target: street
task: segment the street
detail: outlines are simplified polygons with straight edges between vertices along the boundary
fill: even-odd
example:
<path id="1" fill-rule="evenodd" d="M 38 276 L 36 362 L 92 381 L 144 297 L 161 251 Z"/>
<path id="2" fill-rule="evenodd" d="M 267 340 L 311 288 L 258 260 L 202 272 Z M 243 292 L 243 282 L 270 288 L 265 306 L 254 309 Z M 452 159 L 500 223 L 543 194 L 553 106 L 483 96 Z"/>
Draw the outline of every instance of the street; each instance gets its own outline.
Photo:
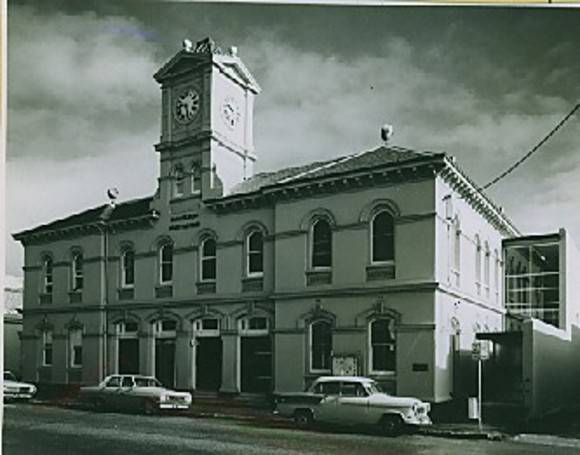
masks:
<path id="1" fill-rule="evenodd" d="M 27 404 L 7 404 L 4 410 L 4 421 L 3 454 L 8 455 L 63 455 L 72 454 L 100 455 L 159 454 L 170 450 L 172 455 L 185 454 L 272 454 L 283 455 L 306 454 L 428 454 L 557 454 L 573 453 L 578 449 L 552 447 L 508 441 L 489 441 L 450 439 L 413 435 L 406 435 L 394 439 L 367 434 L 321 431 L 301 431 L 289 428 L 264 427 L 255 422 L 235 420 L 194 418 L 183 416 L 147 416 L 110 413 L 98 413 Z"/>

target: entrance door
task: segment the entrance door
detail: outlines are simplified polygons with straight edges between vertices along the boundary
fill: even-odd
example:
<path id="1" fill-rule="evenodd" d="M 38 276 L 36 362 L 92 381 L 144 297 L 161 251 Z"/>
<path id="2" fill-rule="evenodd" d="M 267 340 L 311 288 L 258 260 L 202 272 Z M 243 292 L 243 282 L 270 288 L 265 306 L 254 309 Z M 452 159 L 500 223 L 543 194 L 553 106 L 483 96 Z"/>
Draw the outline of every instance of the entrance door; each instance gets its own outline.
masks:
<path id="1" fill-rule="evenodd" d="M 124 339 L 119 339 L 118 364 L 118 370 L 119 374 L 139 374 L 139 340 L 136 338 L 130 338 Z"/>
<path id="2" fill-rule="evenodd" d="M 270 336 L 264 336 L 260 337 L 241 337 L 241 391 L 249 393 L 269 393 L 272 389 L 272 344 Z"/>
<path id="3" fill-rule="evenodd" d="M 166 387 L 174 387 L 175 371 L 175 339 L 171 338 L 157 338 L 155 348 L 155 374 L 157 379 Z"/>
<path id="4" fill-rule="evenodd" d="M 204 391 L 218 391 L 221 385 L 222 371 L 222 341 L 220 337 L 198 337 L 196 348 L 196 389 Z"/>

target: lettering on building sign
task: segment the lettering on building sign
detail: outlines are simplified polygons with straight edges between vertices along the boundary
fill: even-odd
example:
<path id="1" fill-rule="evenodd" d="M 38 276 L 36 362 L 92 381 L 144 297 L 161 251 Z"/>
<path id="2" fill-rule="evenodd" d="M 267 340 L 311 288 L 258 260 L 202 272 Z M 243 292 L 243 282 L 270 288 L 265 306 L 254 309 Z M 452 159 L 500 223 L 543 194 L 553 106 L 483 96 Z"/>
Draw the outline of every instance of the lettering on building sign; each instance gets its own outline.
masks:
<path id="1" fill-rule="evenodd" d="M 412 371 L 415 372 L 427 372 L 429 369 L 428 364 L 424 363 L 413 363 L 412 366 Z"/>

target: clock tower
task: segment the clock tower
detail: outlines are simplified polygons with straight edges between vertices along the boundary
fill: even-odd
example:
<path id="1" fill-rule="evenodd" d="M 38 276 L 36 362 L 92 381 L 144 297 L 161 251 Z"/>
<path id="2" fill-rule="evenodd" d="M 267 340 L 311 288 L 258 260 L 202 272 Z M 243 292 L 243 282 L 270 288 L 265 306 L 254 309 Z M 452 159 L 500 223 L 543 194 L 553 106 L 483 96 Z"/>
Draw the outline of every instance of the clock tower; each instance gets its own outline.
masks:
<path id="1" fill-rule="evenodd" d="M 159 195 L 163 200 L 172 202 L 171 207 L 183 206 L 186 201 L 199 201 L 227 195 L 235 185 L 252 176 L 255 160 L 253 141 L 253 108 L 255 96 L 261 89 L 237 54 L 237 49 L 232 47 L 226 52 L 222 51 L 209 37 L 194 44 L 184 39 L 183 48 L 153 76 L 162 89 L 161 138 L 155 149 L 160 153 L 160 168 Z"/>

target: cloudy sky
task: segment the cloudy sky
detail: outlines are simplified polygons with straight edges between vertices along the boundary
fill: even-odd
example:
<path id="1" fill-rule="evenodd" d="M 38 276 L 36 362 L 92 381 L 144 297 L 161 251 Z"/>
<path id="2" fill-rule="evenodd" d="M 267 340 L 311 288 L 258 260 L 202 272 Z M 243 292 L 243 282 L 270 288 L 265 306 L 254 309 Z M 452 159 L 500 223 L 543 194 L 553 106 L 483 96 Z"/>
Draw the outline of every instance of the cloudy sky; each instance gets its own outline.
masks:
<path id="1" fill-rule="evenodd" d="M 395 125 L 394 143 L 407 147 L 447 152 L 455 157 L 476 182 L 484 184 L 524 154 L 579 102 L 580 9 L 448 7 L 356 7 L 202 4 L 106 0 L 93 1 L 9 1 L 8 87 L 9 95 L 7 167 L 7 232 L 15 232 L 106 202 L 105 189 L 116 185 L 124 199 L 153 194 L 159 165 L 153 147 L 159 138 L 160 92 L 151 75 L 180 48 L 183 37 L 195 41 L 209 35 L 224 48 L 234 44 L 264 90 L 257 100 L 254 129 L 259 171 L 362 151 L 379 144 L 379 126 L 387 121 Z M 552 231 L 565 225 L 580 243 L 580 115 L 575 116 L 557 136 L 523 166 L 488 192 L 524 233 Z M 7 274 L 21 275 L 23 249 L 7 236 Z"/>

